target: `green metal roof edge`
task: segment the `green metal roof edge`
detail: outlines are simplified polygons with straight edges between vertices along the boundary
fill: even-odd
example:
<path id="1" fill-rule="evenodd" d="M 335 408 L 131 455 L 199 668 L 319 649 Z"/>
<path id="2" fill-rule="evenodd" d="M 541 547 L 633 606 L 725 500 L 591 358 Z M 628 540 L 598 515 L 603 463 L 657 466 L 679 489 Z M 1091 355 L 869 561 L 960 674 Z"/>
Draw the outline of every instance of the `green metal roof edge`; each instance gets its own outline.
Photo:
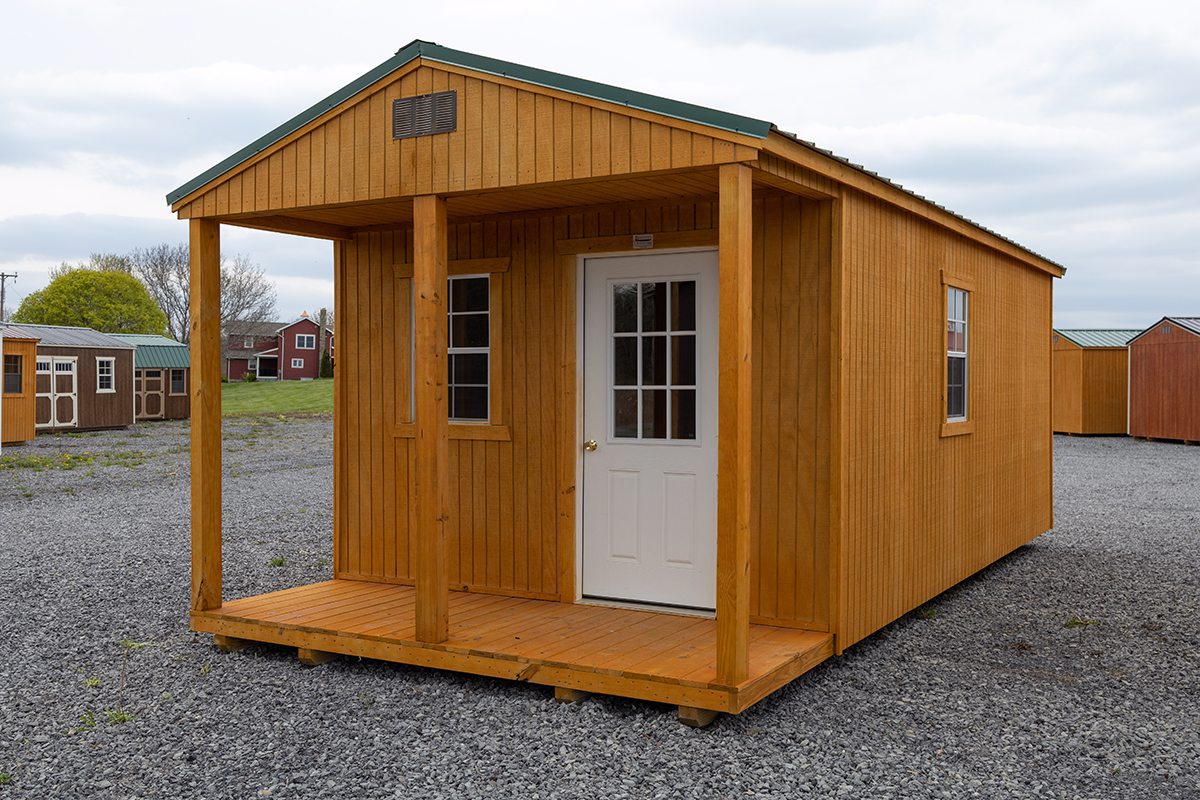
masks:
<path id="1" fill-rule="evenodd" d="M 1081 347 L 1119 347 L 1124 346 L 1141 332 L 1141 329 L 1118 329 L 1110 328 L 1076 329 L 1053 328 L 1053 333 L 1060 335 Z M 1098 344 L 1097 340 L 1081 334 L 1127 334 L 1124 344 Z"/>
<path id="2" fill-rule="evenodd" d="M 190 354 L 187 348 L 181 348 L 149 345 L 139 347 L 135 354 L 135 368 L 139 369 L 148 368 L 152 369 L 181 368 L 185 369 L 190 368 Z"/>
<path id="3" fill-rule="evenodd" d="M 251 158 L 376 82 L 418 58 L 422 58 L 600 100 L 736 133 L 764 139 L 773 128 L 773 123 L 561 74 L 455 50 L 415 39 L 389 59 L 166 195 L 169 205 Z"/>

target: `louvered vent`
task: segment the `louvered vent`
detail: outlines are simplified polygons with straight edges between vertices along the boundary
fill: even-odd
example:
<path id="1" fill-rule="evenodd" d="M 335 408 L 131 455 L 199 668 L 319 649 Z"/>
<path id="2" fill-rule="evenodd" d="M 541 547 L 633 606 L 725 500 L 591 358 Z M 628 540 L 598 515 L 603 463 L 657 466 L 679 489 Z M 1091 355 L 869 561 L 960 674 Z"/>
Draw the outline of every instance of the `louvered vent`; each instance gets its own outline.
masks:
<path id="1" fill-rule="evenodd" d="M 393 106 L 393 138 L 398 139 L 452 132 L 456 130 L 457 112 L 456 91 L 445 91 L 413 97 L 395 100 Z"/>

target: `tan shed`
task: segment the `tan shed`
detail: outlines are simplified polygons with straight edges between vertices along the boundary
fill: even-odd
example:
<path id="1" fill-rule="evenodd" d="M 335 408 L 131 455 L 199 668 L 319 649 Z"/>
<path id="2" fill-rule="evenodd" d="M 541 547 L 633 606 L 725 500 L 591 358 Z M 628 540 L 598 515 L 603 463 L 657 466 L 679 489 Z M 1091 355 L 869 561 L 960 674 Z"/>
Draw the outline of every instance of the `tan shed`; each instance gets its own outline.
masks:
<path id="1" fill-rule="evenodd" d="M 1128 397 L 1128 342 L 1140 331 L 1117 329 L 1055 329 L 1053 333 L 1053 428 L 1056 433 L 1083 434 L 1125 434 L 1127 429 Z"/>
<path id="2" fill-rule="evenodd" d="M 1051 285 L 1061 266 L 764 122 L 415 41 L 386 62 L 167 196 L 191 230 L 193 565 L 192 626 L 232 648 L 249 639 L 293 646 L 311 663 L 338 653 L 553 685 L 563 700 L 598 692 L 672 703 L 692 725 L 740 711 L 1051 527 Z M 335 386 L 334 549 L 331 581 L 231 601 L 222 596 L 219 263 L 221 225 L 239 225 L 331 240 L 339 343 Z"/>

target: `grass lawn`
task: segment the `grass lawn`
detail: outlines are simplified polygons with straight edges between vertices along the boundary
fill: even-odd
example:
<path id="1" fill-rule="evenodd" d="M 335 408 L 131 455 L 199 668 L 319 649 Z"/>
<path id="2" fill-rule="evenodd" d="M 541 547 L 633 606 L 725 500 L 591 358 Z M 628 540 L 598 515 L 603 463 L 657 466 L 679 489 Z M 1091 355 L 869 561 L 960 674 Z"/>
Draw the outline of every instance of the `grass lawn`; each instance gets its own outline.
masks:
<path id="1" fill-rule="evenodd" d="M 323 379 L 310 381 L 288 381 L 230 382 L 222 385 L 222 416 L 283 414 L 333 413 L 333 379 Z"/>

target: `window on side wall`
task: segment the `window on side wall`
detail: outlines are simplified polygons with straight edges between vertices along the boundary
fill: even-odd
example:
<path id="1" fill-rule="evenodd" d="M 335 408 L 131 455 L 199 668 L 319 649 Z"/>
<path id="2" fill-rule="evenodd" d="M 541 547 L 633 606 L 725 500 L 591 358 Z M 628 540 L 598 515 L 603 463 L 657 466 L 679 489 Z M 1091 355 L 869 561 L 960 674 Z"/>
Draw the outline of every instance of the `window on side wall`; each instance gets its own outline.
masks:
<path id="1" fill-rule="evenodd" d="M 182 395 L 186 394 L 186 371 L 182 369 L 170 369 L 170 395 Z"/>
<path id="2" fill-rule="evenodd" d="M 972 291 L 966 282 L 943 277 L 945 321 L 944 421 L 943 436 L 970 432 L 971 409 L 970 404 L 970 310 Z"/>
<path id="3" fill-rule="evenodd" d="M 303 368 L 306 361 L 302 358 L 292 358 L 291 361 L 291 368 Z"/>
<path id="4" fill-rule="evenodd" d="M 115 359 L 110 357 L 97 357 L 97 393 L 115 393 Z"/>
<path id="5" fill-rule="evenodd" d="M 479 275 L 454 276 L 449 279 L 448 358 L 449 417 L 452 422 L 489 422 L 490 382 L 490 275 Z"/>
<path id="6" fill-rule="evenodd" d="M 3 385 L 2 390 L 4 394 L 21 394 L 23 390 L 23 355 L 6 354 L 3 358 Z"/>

